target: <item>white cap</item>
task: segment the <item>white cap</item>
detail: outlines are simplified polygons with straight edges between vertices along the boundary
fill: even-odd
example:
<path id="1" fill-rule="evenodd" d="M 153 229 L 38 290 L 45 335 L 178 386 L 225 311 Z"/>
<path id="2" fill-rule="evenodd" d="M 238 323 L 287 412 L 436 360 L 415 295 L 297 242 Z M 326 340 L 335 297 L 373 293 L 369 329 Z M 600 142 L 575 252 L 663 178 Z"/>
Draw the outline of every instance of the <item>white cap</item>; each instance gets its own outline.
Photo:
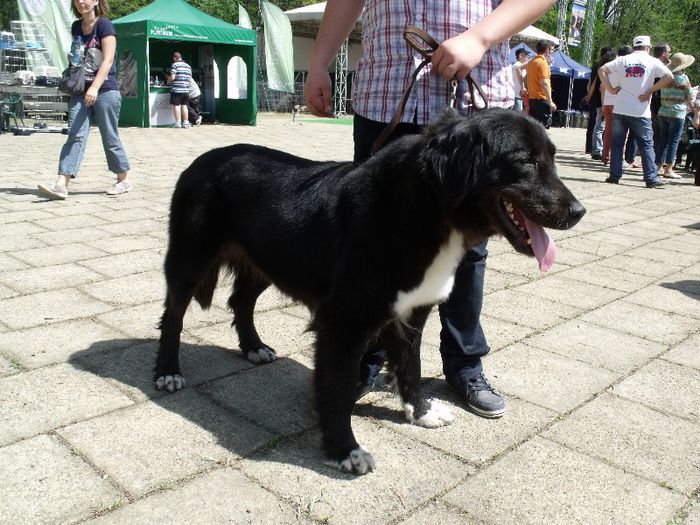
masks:
<path id="1" fill-rule="evenodd" d="M 651 47 L 651 41 L 649 36 L 643 35 L 639 35 L 641 36 L 637 36 L 633 39 L 633 43 L 632 46 L 635 47 L 646 46 Z"/>

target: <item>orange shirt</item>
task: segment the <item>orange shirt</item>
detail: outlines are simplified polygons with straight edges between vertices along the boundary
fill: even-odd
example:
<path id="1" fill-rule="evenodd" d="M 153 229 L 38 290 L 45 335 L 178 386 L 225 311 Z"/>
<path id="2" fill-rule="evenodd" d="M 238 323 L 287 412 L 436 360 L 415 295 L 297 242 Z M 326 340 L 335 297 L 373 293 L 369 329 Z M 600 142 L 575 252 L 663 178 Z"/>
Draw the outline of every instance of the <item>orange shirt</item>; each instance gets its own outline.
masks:
<path id="1" fill-rule="evenodd" d="M 545 57 L 538 54 L 526 65 L 527 75 L 527 85 L 528 95 L 530 99 L 536 99 L 547 100 L 546 94 L 541 85 L 541 80 L 545 79 L 551 95 L 550 67 Z"/>

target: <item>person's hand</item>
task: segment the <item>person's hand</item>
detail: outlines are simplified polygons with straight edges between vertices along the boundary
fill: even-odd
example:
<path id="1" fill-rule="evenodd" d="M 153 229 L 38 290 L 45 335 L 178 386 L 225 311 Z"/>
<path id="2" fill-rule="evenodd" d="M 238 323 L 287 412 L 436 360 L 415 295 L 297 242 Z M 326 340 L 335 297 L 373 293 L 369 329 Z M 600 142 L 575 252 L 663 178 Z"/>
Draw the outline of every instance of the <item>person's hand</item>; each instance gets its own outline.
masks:
<path id="1" fill-rule="evenodd" d="M 90 86 L 90 88 L 86 91 L 85 95 L 84 100 L 85 105 L 89 107 L 90 106 L 94 104 L 98 95 L 98 90 L 95 86 Z"/>
<path id="2" fill-rule="evenodd" d="M 487 48 L 482 39 L 466 31 L 458 36 L 445 40 L 432 55 L 432 73 L 442 76 L 445 81 L 455 80 L 463 80 L 480 62 Z"/>
<path id="3" fill-rule="evenodd" d="M 638 99 L 643 102 L 650 100 L 651 96 L 651 92 L 647 91 L 645 91 L 645 92 L 639 95 Z"/>
<path id="4" fill-rule="evenodd" d="M 313 115 L 321 117 L 332 117 L 332 108 L 331 103 L 332 89 L 330 76 L 327 70 L 316 70 L 310 69 L 307 75 L 305 87 L 305 101 L 308 109 Z"/>
<path id="5" fill-rule="evenodd" d="M 588 94 L 587 94 L 583 96 L 582 100 L 586 102 L 589 102 L 590 98 Z"/>
<path id="6" fill-rule="evenodd" d="M 616 95 L 617 94 L 621 91 L 621 87 L 619 86 L 614 86 L 610 91 L 611 93 Z"/>
<path id="7" fill-rule="evenodd" d="M 557 110 L 557 106 L 556 105 L 552 100 L 549 104 L 552 111 L 556 111 Z"/>
<path id="8" fill-rule="evenodd" d="M 521 97 L 524 97 L 528 95 L 528 93 L 527 89 L 523 88 L 520 92 Z"/>

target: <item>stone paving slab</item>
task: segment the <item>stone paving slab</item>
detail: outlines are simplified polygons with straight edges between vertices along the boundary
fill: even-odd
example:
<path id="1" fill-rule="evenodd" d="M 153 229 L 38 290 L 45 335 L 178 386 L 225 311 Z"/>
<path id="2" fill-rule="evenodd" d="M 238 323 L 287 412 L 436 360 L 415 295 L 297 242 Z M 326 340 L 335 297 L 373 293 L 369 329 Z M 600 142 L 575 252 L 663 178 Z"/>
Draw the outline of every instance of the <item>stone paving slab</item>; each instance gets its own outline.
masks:
<path id="1" fill-rule="evenodd" d="M 122 499 L 122 495 L 112 484 L 97 473 L 77 455 L 53 436 L 40 435 L 33 438 L 0 448 L 0 467 L 3 477 L 0 487 L 0 516 L 3 522 L 9 524 L 36 524 L 77 523 L 111 507 Z"/>
<path id="2" fill-rule="evenodd" d="M 90 373 L 78 370 L 66 363 L 54 366 L 42 368 L 4 378 L 0 390 L 0 445 L 8 444 L 73 422 L 82 420 L 132 404 L 131 400 L 109 385 L 103 380 Z"/>
<path id="3" fill-rule="evenodd" d="M 598 524 L 607 523 L 662 523 L 684 500 L 683 496 L 632 474 L 539 437 L 535 437 L 490 467 L 483 470 L 446 495 L 444 499 L 477 518 L 495 524 L 576 523 Z"/>
<path id="4" fill-rule="evenodd" d="M 545 432 L 543 436 L 586 454 L 603 459 L 609 463 L 690 495 L 700 483 L 700 425 L 660 413 L 646 407 L 615 396 L 603 394 Z M 669 454 L 669 447 L 673 447 L 673 454 Z M 625 426 L 620 426 L 619 421 L 625 421 Z"/>
<path id="5" fill-rule="evenodd" d="M 288 502 L 297 502 L 306 507 L 312 518 L 326 523 L 353 524 L 386 523 L 390 516 L 406 514 L 419 505 L 452 486 L 474 470 L 453 457 L 376 425 L 371 420 L 353 417 L 353 427 L 361 444 L 373 453 L 382 474 L 359 477 L 339 473 L 319 463 L 317 447 L 321 435 L 314 433 L 307 438 L 299 438 L 279 445 L 266 454 L 243 460 L 242 471 Z"/>
<path id="6" fill-rule="evenodd" d="M 269 433 L 245 420 L 236 416 L 190 390 L 162 398 L 151 404 L 141 404 L 59 429 L 58 433 L 77 450 L 111 478 L 131 496 L 140 496 L 156 489 L 167 488 L 170 484 L 221 464 L 225 465 L 261 446 L 273 436 Z"/>
<path id="7" fill-rule="evenodd" d="M 639 175 L 628 169 L 620 186 L 604 184 L 605 170 L 582 153 L 583 129 L 552 129 L 562 177 L 589 210 L 585 219 L 572 230 L 551 232 L 559 250 L 558 262 L 542 275 L 533 259 L 517 255 L 503 238 L 490 240 L 482 325 L 493 351 L 483 361 L 488 378 L 506 395 L 509 410 L 501 420 L 488 421 L 467 413 L 442 376 L 437 310 L 430 315 L 424 334 L 421 362 L 425 388 L 454 411 L 454 425 L 431 430 L 410 426 L 388 388 L 372 392 L 357 404 L 353 421 L 357 438 L 376 455 L 377 471 L 359 479 L 325 467 L 310 396 L 313 355 L 308 311 L 270 287 L 256 304 L 259 331 L 282 358 L 271 365 L 255 366 L 241 357 L 227 304 L 232 280 L 222 275 L 209 311 L 192 303 L 184 319 L 181 365 L 188 381 L 186 390 L 174 395 L 154 390 L 152 378 L 164 292 L 162 268 L 168 237 L 168 208 L 178 172 L 207 149 L 237 142 L 262 144 L 316 159 L 349 160 L 352 149 L 352 127 L 262 114 L 257 126 L 202 126 L 193 130 L 121 128 L 132 165 L 133 192 L 115 198 L 103 195 L 114 179 L 107 171 L 97 130 L 92 130 L 81 172 L 65 202 L 49 202 L 36 194 L 35 184 L 53 180 L 57 154 L 65 139 L 61 134 L 0 135 L 0 164 L 4 166 L 0 197 L 0 523 L 81 523 L 93 519 L 114 523 L 385 523 L 621 523 L 698 524 L 700 520 L 699 396 L 700 192 L 688 175 L 662 190 L 646 190 Z M 16 163 L 17 152 L 33 152 Z"/>
<path id="8" fill-rule="evenodd" d="M 152 525 L 155 516 L 159 516 L 162 521 L 180 523 L 208 525 L 219 523 L 242 523 L 254 525 L 305 523 L 314 523 L 302 517 L 299 509 L 281 502 L 273 495 L 232 468 L 225 468 L 207 473 L 191 481 L 186 482 L 176 490 L 156 494 L 91 521 L 91 524 L 109 524 Z"/>

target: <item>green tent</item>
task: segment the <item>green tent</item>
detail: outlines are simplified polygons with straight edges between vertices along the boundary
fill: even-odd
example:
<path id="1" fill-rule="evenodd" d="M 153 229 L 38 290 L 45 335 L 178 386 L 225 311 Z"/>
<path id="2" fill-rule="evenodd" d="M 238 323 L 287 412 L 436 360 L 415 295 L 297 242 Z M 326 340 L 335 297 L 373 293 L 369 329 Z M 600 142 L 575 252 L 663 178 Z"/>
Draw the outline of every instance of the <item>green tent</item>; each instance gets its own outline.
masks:
<path id="1" fill-rule="evenodd" d="M 202 92 L 201 106 L 210 119 L 228 123 L 255 125 L 257 114 L 256 87 L 256 35 L 254 31 L 230 24 L 202 12 L 182 0 L 156 0 L 144 8 L 114 21 L 117 32 L 118 75 L 123 99 L 119 124 L 145 127 L 168 125 L 174 121 L 169 104 L 169 88 L 163 85 L 175 51 L 179 51 L 193 69 L 193 77 L 197 80 Z"/>

